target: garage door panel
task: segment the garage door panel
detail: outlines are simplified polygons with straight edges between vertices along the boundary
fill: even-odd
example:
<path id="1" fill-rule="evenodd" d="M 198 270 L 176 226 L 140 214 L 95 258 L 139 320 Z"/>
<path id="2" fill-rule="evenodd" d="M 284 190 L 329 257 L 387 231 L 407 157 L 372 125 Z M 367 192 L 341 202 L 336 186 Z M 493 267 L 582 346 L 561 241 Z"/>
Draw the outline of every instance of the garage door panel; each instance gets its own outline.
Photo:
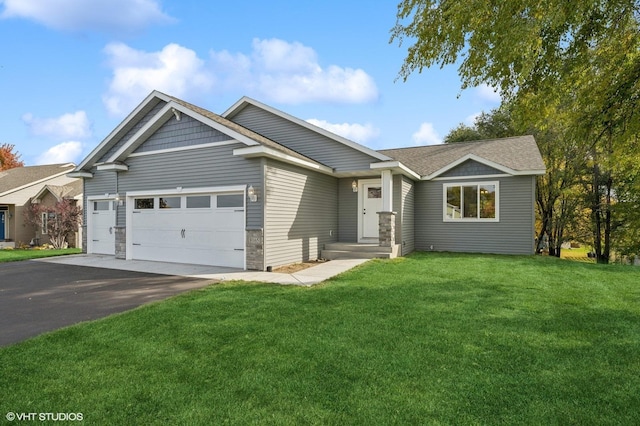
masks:
<path id="1" fill-rule="evenodd" d="M 245 221 L 244 208 L 216 208 L 214 202 L 211 207 L 187 208 L 188 204 L 183 200 L 180 208 L 133 210 L 132 221 L 132 258 L 136 259 L 237 267 L 244 268 Z M 214 194 L 209 194 L 215 201 Z"/>

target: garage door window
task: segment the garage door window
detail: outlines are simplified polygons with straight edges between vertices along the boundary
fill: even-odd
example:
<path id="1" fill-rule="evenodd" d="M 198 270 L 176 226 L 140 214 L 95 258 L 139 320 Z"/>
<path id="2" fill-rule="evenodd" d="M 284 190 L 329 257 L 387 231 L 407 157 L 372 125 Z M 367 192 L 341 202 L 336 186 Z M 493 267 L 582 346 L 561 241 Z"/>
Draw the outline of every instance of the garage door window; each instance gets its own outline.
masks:
<path id="1" fill-rule="evenodd" d="M 211 196 L 188 196 L 187 199 L 187 208 L 210 208 L 211 206 Z"/>
<path id="2" fill-rule="evenodd" d="M 243 207 L 244 201 L 244 194 L 234 194 L 232 195 L 217 195 L 217 208 L 234 208 Z"/>
<path id="3" fill-rule="evenodd" d="M 181 197 L 160 197 L 159 200 L 159 205 L 160 209 L 176 208 L 180 208 L 181 206 Z"/>
<path id="4" fill-rule="evenodd" d="M 110 208 L 110 201 L 95 201 L 94 204 L 94 211 L 108 211 Z"/>
<path id="5" fill-rule="evenodd" d="M 134 201 L 134 208 L 137 209 L 153 209 L 154 207 L 154 198 L 136 198 Z"/>

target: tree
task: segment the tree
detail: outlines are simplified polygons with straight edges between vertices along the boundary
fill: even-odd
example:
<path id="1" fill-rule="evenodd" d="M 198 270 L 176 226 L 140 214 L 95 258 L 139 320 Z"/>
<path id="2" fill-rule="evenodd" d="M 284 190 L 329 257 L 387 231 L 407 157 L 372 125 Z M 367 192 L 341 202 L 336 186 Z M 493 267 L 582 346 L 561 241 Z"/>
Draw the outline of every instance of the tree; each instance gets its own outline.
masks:
<path id="1" fill-rule="evenodd" d="M 6 143 L 0 145 L 0 171 L 24 166 L 24 163 L 20 159 L 20 154 L 14 151 L 14 145 Z"/>
<path id="2" fill-rule="evenodd" d="M 492 110 L 489 113 L 483 112 L 475 118 L 473 126 L 468 126 L 463 123 L 461 123 L 447 134 L 444 139 L 444 143 L 450 143 L 488 139 L 492 139 L 516 136 L 525 134 L 526 133 L 515 129 L 510 107 L 509 103 L 503 103 L 500 107 Z"/>
<path id="3" fill-rule="evenodd" d="M 80 207 L 76 205 L 74 200 L 63 199 L 52 206 L 47 206 L 37 203 L 30 203 L 25 210 L 25 220 L 37 229 L 42 229 L 45 234 L 49 236 L 50 243 L 55 249 L 68 247 L 68 236 L 77 231 L 82 220 L 82 211 Z"/>
<path id="4" fill-rule="evenodd" d="M 591 177 L 589 187 L 594 246 L 598 262 L 608 263 L 614 210 L 616 180 L 615 163 L 639 150 L 629 146 L 640 134 L 639 102 L 640 98 L 640 2 L 636 0 L 552 0 L 541 2 L 530 0 L 513 0 L 502 2 L 489 2 L 482 0 L 403 0 L 398 7 L 397 20 L 391 36 L 391 41 L 412 41 L 399 75 L 406 80 L 412 73 L 434 65 L 444 66 L 461 62 L 458 69 L 463 89 L 485 83 L 499 89 L 502 97 L 526 113 L 531 124 L 542 130 L 551 113 L 561 113 L 565 118 L 565 137 L 581 146 L 579 150 L 588 152 Z"/>

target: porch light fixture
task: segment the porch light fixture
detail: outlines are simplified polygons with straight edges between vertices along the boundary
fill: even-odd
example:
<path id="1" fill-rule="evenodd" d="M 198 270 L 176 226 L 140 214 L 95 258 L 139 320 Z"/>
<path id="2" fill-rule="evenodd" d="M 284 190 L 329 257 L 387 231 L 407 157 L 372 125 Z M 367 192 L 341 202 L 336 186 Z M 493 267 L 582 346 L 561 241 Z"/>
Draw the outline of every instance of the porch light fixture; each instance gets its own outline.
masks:
<path id="1" fill-rule="evenodd" d="M 351 185 L 353 193 L 358 192 L 358 184 L 356 180 L 353 180 Z"/>
<path id="2" fill-rule="evenodd" d="M 247 190 L 247 194 L 251 202 L 256 202 L 257 200 L 257 195 L 252 185 L 250 185 Z"/>

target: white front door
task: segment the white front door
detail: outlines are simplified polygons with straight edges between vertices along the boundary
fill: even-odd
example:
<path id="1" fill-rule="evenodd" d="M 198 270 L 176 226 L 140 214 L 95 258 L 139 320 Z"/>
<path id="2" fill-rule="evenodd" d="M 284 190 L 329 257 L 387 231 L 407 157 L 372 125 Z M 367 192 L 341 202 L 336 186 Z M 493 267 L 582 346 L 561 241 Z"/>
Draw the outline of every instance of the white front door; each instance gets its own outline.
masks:
<path id="1" fill-rule="evenodd" d="M 99 254 L 104 254 L 115 255 L 115 212 L 113 200 L 93 200 L 88 202 L 89 209 L 88 244 L 88 253 Z"/>
<path id="2" fill-rule="evenodd" d="M 359 205 L 360 209 L 359 218 L 359 242 L 377 242 L 379 237 L 379 223 L 378 212 L 382 211 L 382 188 L 380 180 L 361 180 L 359 186 Z"/>

